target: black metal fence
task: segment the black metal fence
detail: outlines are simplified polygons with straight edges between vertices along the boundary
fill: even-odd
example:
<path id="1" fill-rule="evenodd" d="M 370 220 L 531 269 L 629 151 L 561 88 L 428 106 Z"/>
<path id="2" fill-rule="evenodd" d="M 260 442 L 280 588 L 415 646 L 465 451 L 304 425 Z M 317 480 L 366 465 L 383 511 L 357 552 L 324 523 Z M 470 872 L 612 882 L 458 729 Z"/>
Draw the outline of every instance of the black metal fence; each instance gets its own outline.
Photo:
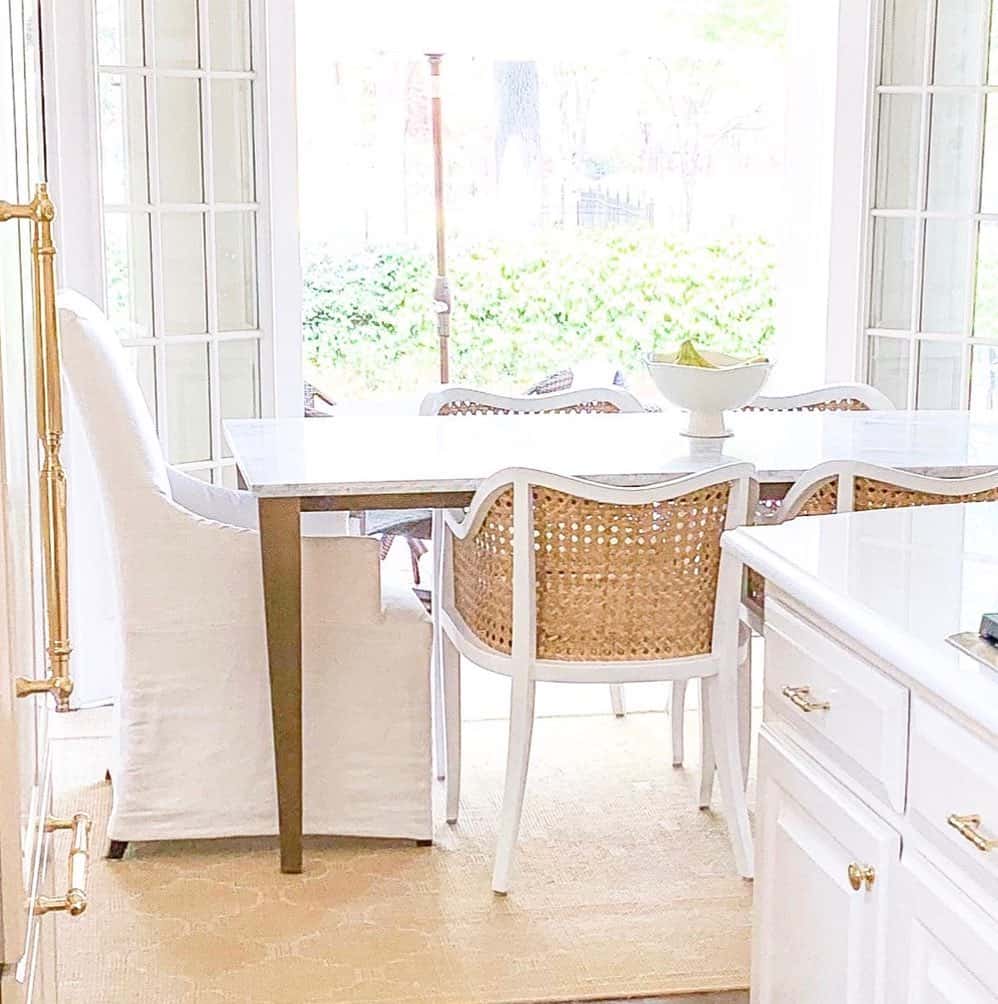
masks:
<path id="1" fill-rule="evenodd" d="M 621 226 L 654 225 L 654 201 L 644 203 L 632 199 L 631 194 L 612 193 L 597 189 L 590 189 L 579 193 L 577 201 L 576 214 L 576 226 L 600 229 Z"/>

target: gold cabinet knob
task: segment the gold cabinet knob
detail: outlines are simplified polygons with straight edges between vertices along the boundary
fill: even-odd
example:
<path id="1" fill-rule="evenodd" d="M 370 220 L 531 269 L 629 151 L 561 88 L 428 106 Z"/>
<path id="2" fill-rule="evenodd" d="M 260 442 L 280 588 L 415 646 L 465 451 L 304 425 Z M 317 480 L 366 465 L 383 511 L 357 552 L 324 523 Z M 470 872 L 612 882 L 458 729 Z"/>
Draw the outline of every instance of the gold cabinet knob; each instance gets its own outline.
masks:
<path id="1" fill-rule="evenodd" d="M 848 866 L 848 876 L 851 887 L 855 891 L 860 891 L 865 884 L 866 891 L 872 889 L 876 878 L 875 867 L 854 862 Z"/>

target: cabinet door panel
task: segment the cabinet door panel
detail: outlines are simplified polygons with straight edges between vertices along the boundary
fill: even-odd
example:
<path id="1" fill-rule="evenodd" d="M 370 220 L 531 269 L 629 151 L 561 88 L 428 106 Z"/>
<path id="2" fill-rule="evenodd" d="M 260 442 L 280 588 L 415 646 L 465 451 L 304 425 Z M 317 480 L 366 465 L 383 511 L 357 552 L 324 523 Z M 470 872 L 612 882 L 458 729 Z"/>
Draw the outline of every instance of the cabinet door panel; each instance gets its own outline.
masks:
<path id="1" fill-rule="evenodd" d="M 752 1004 L 876 1004 L 885 1000 L 887 903 L 900 845 L 899 835 L 809 759 L 766 728 L 760 736 L 759 837 L 757 846 Z M 854 891 L 850 879 L 850 864 L 871 869 L 872 885 Z"/>
<path id="2" fill-rule="evenodd" d="M 937 868 L 919 853 L 906 848 L 898 882 L 899 890 L 892 913 L 890 953 L 893 1004 L 998 1004 L 998 922 L 982 911 Z"/>

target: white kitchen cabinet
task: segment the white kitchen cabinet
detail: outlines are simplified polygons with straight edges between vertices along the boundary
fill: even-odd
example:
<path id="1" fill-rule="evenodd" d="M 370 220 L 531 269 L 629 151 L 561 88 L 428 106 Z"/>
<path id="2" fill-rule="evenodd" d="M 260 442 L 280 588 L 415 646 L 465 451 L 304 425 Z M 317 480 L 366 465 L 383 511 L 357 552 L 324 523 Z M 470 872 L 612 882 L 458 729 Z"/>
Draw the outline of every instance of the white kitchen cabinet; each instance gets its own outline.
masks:
<path id="1" fill-rule="evenodd" d="M 946 634 L 975 628 L 982 611 L 993 609 L 998 571 L 998 503 L 982 503 L 808 517 L 779 526 L 738 529 L 725 535 L 723 546 L 766 578 L 764 723 L 760 729 L 752 1004 L 998 1004 L 998 668 L 983 665 L 946 644 Z M 960 566 L 959 587 L 915 557 L 942 552 Z M 894 540 L 903 553 L 879 562 L 870 560 L 870 538 Z"/>
<path id="2" fill-rule="evenodd" d="M 898 891 L 892 912 L 890 965 L 891 981 L 890 1004 L 998 1004 L 998 922 L 978 907 L 926 858 L 916 851 L 906 852 L 898 876 Z"/>
<path id="3" fill-rule="evenodd" d="M 757 849 L 758 870 L 755 888 L 755 931 L 753 969 L 753 1004 L 873 1004 L 885 1000 L 885 955 L 890 887 L 899 852 L 899 835 L 840 785 L 777 737 L 767 734 L 760 738 L 759 835 Z"/>

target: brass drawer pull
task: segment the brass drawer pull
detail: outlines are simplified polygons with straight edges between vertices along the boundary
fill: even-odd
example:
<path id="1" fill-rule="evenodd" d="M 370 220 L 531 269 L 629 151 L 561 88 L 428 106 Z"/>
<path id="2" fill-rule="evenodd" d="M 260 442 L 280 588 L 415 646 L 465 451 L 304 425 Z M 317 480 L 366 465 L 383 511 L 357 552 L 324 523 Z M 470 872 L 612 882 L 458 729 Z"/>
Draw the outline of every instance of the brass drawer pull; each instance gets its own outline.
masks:
<path id="1" fill-rule="evenodd" d="M 832 707 L 828 701 L 817 701 L 810 698 L 810 686 L 801 686 L 797 687 L 785 686 L 781 693 L 798 708 L 808 713 L 820 710 L 828 710 Z"/>
<path id="2" fill-rule="evenodd" d="M 871 890 L 875 882 L 876 876 L 875 868 L 872 866 L 865 866 L 854 862 L 849 865 L 848 870 L 848 876 L 851 887 L 855 891 L 859 891 L 865 883 L 866 890 Z"/>
<path id="3" fill-rule="evenodd" d="M 72 830 L 73 837 L 68 862 L 68 888 L 65 897 L 37 897 L 33 907 L 33 913 L 38 916 L 57 911 L 65 911 L 76 918 L 84 913 L 88 905 L 87 886 L 89 863 L 89 842 L 92 823 L 90 817 L 84 813 L 77 813 L 70 818 L 49 817 L 45 824 L 45 832 L 50 833 L 57 830 Z"/>
<path id="4" fill-rule="evenodd" d="M 967 840 L 982 852 L 987 853 L 998 848 L 998 839 L 989 839 L 980 833 L 981 818 L 978 814 L 963 815 L 951 814 L 947 819 L 948 824 L 954 828 Z"/>

